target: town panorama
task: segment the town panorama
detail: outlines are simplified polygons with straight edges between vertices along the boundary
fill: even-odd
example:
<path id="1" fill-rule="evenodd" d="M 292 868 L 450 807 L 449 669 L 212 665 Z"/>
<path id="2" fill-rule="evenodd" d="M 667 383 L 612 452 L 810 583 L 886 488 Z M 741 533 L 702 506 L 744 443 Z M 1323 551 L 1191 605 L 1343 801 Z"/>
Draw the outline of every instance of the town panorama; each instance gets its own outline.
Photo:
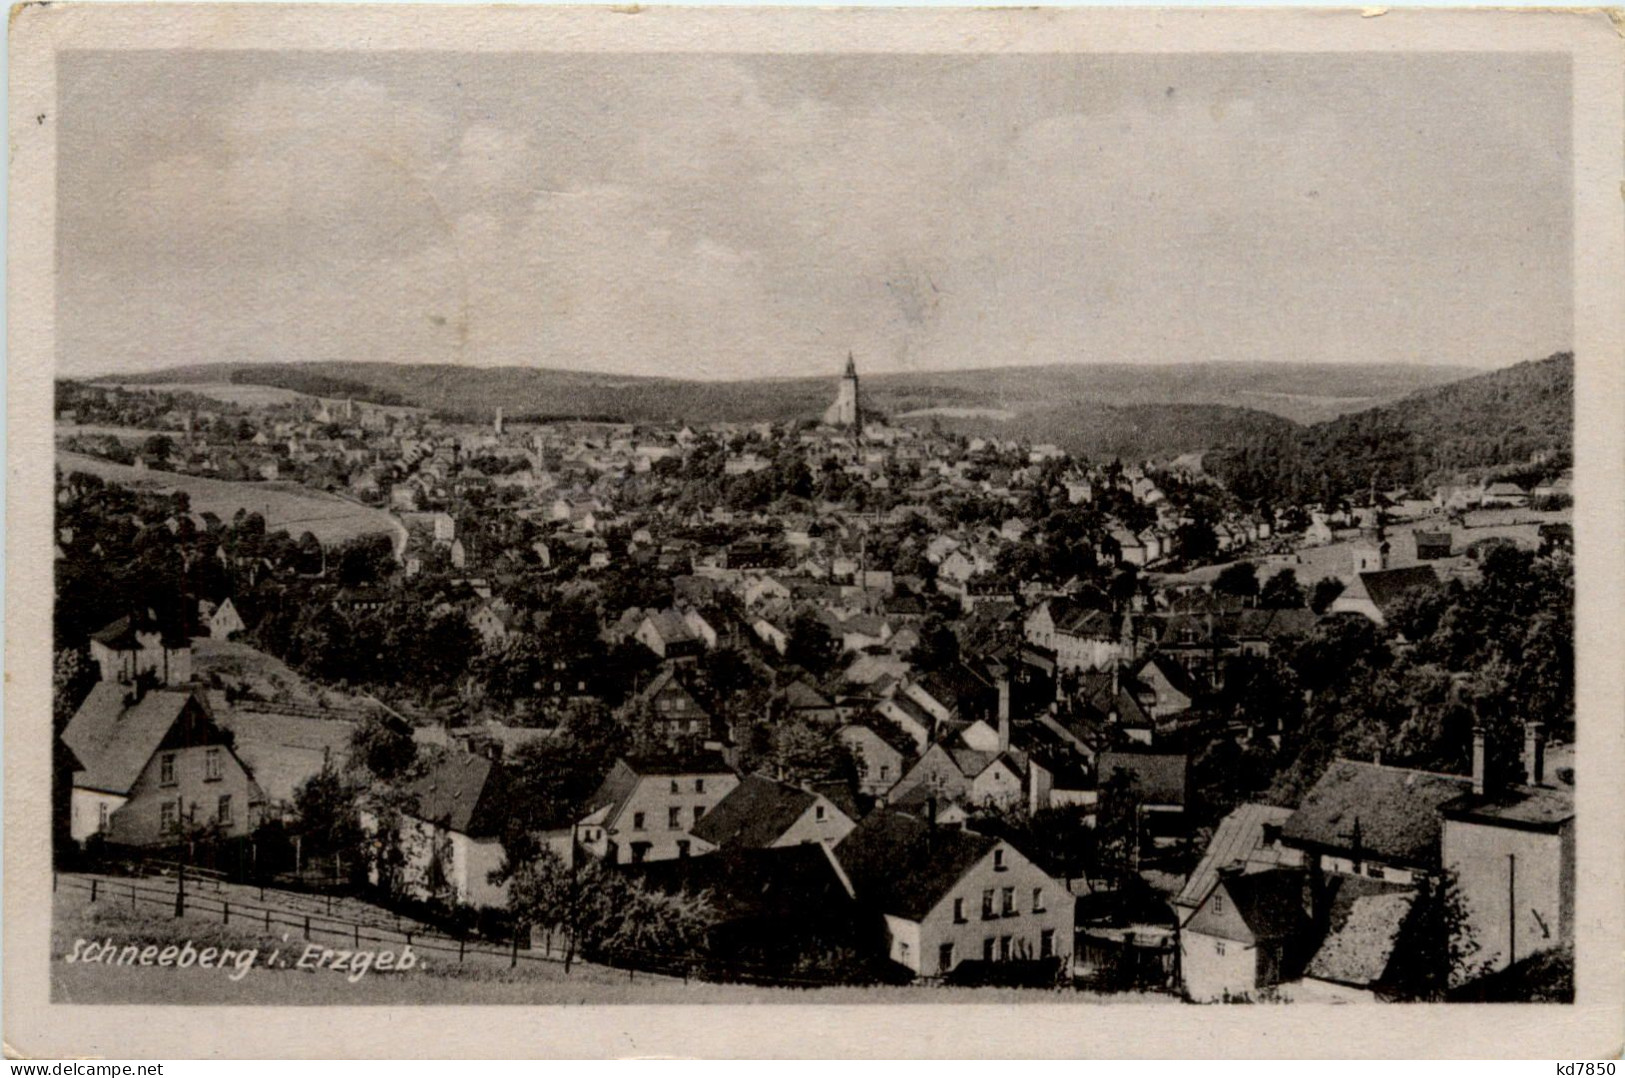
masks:
<path id="1" fill-rule="evenodd" d="M 469 416 L 337 380 L 64 380 L 57 383 L 54 982 L 60 999 L 138 1002 L 401 1002 L 1055 1000 L 1380 1002 L 1572 999 L 1575 874 L 1572 530 L 1566 445 L 1483 417 L 1571 407 L 1572 359 L 1564 354 L 1418 392 L 1395 405 L 1212 451 L 1126 459 L 961 429 L 950 409 L 909 417 L 884 414 L 845 349 L 831 356 L 828 410 L 773 422 L 663 422 L 546 414 L 522 401 Z"/>

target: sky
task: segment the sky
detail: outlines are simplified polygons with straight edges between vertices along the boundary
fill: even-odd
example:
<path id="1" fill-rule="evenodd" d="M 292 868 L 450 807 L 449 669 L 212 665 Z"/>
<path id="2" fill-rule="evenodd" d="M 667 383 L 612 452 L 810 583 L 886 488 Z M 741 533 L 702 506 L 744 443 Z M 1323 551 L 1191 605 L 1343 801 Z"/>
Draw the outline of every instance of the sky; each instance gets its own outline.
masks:
<path id="1" fill-rule="evenodd" d="M 1541 357 L 1573 344 L 1570 97 L 1567 58 L 1540 54 L 801 56 L 120 51 L 66 54 L 59 65 L 57 342 L 59 374 L 84 377 L 203 362 L 341 360 L 519 365 L 715 379 L 836 373 L 851 350 L 865 372 L 1099 362 L 1421 362 L 1488 368 Z"/>

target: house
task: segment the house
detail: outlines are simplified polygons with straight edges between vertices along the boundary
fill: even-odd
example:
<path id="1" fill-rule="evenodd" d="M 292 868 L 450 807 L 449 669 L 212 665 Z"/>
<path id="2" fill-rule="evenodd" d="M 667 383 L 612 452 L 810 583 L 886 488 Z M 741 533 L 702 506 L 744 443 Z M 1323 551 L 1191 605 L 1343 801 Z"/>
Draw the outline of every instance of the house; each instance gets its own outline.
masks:
<path id="1" fill-rule="evenodd" d="M 1526 507 L 1529 503 L 1529 493 L 1514 483 L 1503 481 L 1485 484 L 1480 494 L 1479 504 L 1485 507 Z"/>
<path id="2" fill-rule="evenodd" d="M 1281 829 L 1295 811 L 1289 808 L 1247 802 L 1228 813 L 1216 829 L 1200 861 L 1172 902 L 1183 923 L 1204 901 L 1218 883 L 1220 869 L 1239 868 L 1243 873 L 1261 871 L 1296 862 L 1297 855 L 1284 850 L 1279 841 Z"/>
<path id="3" fill-rule="evenodd" d="M 830 849 L 821 842 L 778 847 L 720 849 L 705 856 L 640 864 L 624 870 L 646 887 L 668 894 L 708 894 L 712 918 L 706 937 L 706 955 L 719 971 L 749 969 L 770 979 L 776 974 L 803 984 L 810 968 L 819 968 L 824 975 L 838 977 L 849 972 L 858 984 L 870 980 L 880 963 L 871 933 L 866 931 L 850 883 Z M 830 969 L 831 956 L 848 956 L 848 969 Z"/>
<path id="4" fill-rule="evenodd" d="M 695 657 L 704 650 L 704 643 L 694 633 L 681 614 L 673 609 L 647 613 L 633 636 L 662 659 L 683 659 Z"/>
<path id="5" fill-rule="evenodd" d="M 1413 591 L 1437 589 L 1440 585 L 1439 577 L 1431 565 L 1418 565 L 1409 567 L 1357 573 L 1351 583 L 1333 602 L 1329 610 L 1331 614 L 1360 613 L 1378 624 L 1383 624 L 1400 600 Z"/>
<path id="6" fill-rule="evenodd" d="M 92 660 L 98 665 L 101 682 L 133 684 L 141 674 L 150 674 L 162 685 L 180 685 L 191 680 L 191 651 L 189 638 L 178 623 L 161 623 L 149 610 L 144 614 L 131 614 L 119 618 L 90 635 L 89 648 Z"/>
<path id="7" fill-rule="evenodd" d="M 779 847 L 811 842 L 836 844 L 854 828 L 854 820 L 823 795 L 759 775 L 745 777 L 690 829 L 693 837 L 718 849 Z"/>
<path id="8" fill-rule="evenodd" d="M 1478 951 L 1472 956 L 1485 972 L 1503 969 L 1538 952 L 1573 946 L 1576 884 L 1575 813 L 1573 790 L 1546 781 L 1543 730 L 1538 722 L 1525 725 L 1524 784 L 1499 788 L 1487 786 L 1482 773 L 1483 749 L 1475 744 L 1475 777 L 1472 789 L 1441 806 L 1440 862 L 1453 874 Z"/>
<path id="9" fill-rule="evenodd" d="M 771 647 L 780 655 L 784 654 L 788 645 L 788 634 L 785 629 L 765 616 L 759 616 L 751 620 L 751 628 L 754 634 L 765 644 Z"/>
<path id="10" fill-rule="evenodd" d="M 324 714 L 316 709 L 244 699 L 228 705 L 222 693 L 210 692 L 207 697 L 211 712 L 233 738 L 233 750 L 252 774 L 263 792 L 266 818 L 273 818 L 291 809 L 298 787 L 327 768 L 341 769 L 349 756 L 351 739 L 357 723 L 353 714 Z"/>
<path id="11" fill-rule="evenodd" d="M 1418 530 L 1413 533 L 1416 559 L 1420 561 L 1437 560 L 1451 557 L 1453 548 L 1453 534 L 1447 531 L 1439 532 Z"/>
<path id="12" fill-rule="evenodd" d="M 713 737 L 711 712 L 699 702 L 676 665 L 668 664 L 660 669 L 648 686 L 638 694 L 638 705 L 646 710 L 646 721 L 651 724 L 650 734 L 674 752 L 699 746 Z"/>
<path id="13" fill-rule="evenodd" d="M 210 828 L 223 837 L 243 837 L 258 827 L 265 797 L 253 776 L 232 748 L 230 736 L 216 721 L 201 693 L 195 690 L 148 689 L 105 680 L 93 687 L 60 736 L 82 766 L 72 777 L 70 835 L 81 843 L 96 835 L 118 845 L 159 847 L 176 844 L 192 829 Z"/>
<path id="14" fill-rule="evenodd" d="M 243 631 L 247 628 L 232 598 L 227 597 L 211 615 L 208 620 L 209 636 L 215 640 L 230 640 L 234 635 Z"/>
<path id="15" fill-rule="evenodd" d="M 1098 786 L 1104 791 L 1121 782 L 1137 803 L 1143 836 L 1154 845 L 1167 845 L 1177 840 L 1186 827 L 1186 809 L 1190 802 L 1190 777 L 1189 756 L 1183 753 L 1119 750 L 1107 750 L 1100 753 L 1097 759 Z"/>
<path id="16" fill-rule="evenodd" d="M 1396 962 L 1419 893 L 1412 887 L 1355 877 L 1335 877 L 1329 881 L 1325 932 L 1307 963 L 1301 979 L 1291 984 L 1285 994 L 1294 1002 L 1373 1002 L 1389 997 L 1395 982 L 1402 973 L 1403 961 Z"/>
<path id="17" fill-rule="evenodd" d="M 1054 651 L 1057 666 L 1063 670 L 1105 669 L 1128 656 L 1117 621 L 1106 611 L 1086 607 L 1062 597 L 1042 601 L 1023 622 L 1023 634 L 1029 643 Z"/>
<path id="18" fill-rule="evenodd" d="M 469 623 L 481 638 L 488 650 L 497 648 L 504 644 L 518 621 L 518 614 L 505 600 L 497 599 L 481 605 L 469 619 Z"/>
<path id="19" fill-rule="evenodd" d="M 1301 852 L 1304 864 L 1325 874 L 1355 875 L 1395 883 L 1414 884 L 1421 875 L 1437 873 L 1440 867 L 1441 808 L 1472 791 L 1472 777 L 1434 773 L 1356 760 L 1337 759 L 1328 767 L 1281 829 L 1281 845 Z"/>
<path id="20" fill-rule="evenodd" d="M 815 722 L 833 721 L 840 716 L 839 710 L 830 698 L 802 679 L 797 678 L 784 689 L 784 702 L 789 715 Z"/>
<path id="21" fill-rule="evenodd" d="M 1299 869 L 1272 869 L 1254 874 L 1228 868 L 1221 870 L 1213 888 L 1187 919 L 1180 933 L 1180 964 L 1183 993 L 1194 1002 L 1211 1002 L 1251 998 L 1297 976 L 1310 926 L 1306 904 L 1307 876 Z"/>
<path id="22" fill-rule="evenodd" d="M 850 880 L 859 905 L 883 924 L 889 958 L 922 978 L 941 978 L 967 959 L 987 962 L 1070 958 L 1074 901 L 1062 883 L 1048 876 L 1008 842 L 968 830 L 948 828 L 899 812 L 879 811 L 870 815 L 835 848 L 836 857 Z"/>
<path id="23" fill-rule="evenodd" d="M 856 758 L 859 775 L 859 791 L 866 795 L 878 797 L 894 786 L 904 773 L 904 765 L 917 749 L 912 739 L 896 726 L 876 717 L 868 720 L 861 717 L 838 728 L 837 737 Z"/>
<path id="24" fill-rule="evenodd" d="M 490 874 L 504 863 L 504 850 L 501 837 L 508 807 L 501 765 L 481 755 L 453 752 L 442 758 L 428 772 L 404 789 L 411 807 L 402 812 L 398 835 L 403 861 L 400 871 L 408 893 L 419 899 L 436 899 L 479 908 L 504 907 L 507 900 L 507 884 L 491 883 Z M 363 820 L 366 830 L 376 830 L 377 821 Z"/>
<path id="25" fill-rule="evenodd" d="M 718 753 L 704 753 L 681 756 L 620 758 L 585 807 L 576 829 L 577 840 L 583 850 L 611 864 L 630 864 L 671 859 L 709 852 L 714 846 L 696 838 L 689 831 L 704 815 L 739 784 L 739 777 Z"/>
<path id="26" fill-rule="evenodd" d="M 1028 772 L 1025 762 L 1004 751 L 975 749 L 961 744 L 950 746 L 941 741 L 930 745 L 887 795 L 889 802 L 897 803 L 907 799 L 933 798 L 944 804 L 953 802 L 969 806 L 1008 806 L 1018 804 L 1026 794 Z"/>

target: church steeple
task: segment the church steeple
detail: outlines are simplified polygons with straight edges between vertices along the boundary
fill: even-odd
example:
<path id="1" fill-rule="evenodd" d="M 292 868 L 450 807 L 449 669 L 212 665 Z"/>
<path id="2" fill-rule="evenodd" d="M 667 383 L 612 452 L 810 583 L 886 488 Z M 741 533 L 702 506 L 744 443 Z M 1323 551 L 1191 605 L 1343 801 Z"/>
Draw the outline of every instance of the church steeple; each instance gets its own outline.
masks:
<path id="1" fill-rule="evenodd" d="M 858 378 L 853 354 L 849 351 L 843 374 L 839 382 L 836 399 L 826 412 L 823 421 L 827 425 L 845 428 L 855 431 L 862 430 L 862 412 L 859 394 Z"/>

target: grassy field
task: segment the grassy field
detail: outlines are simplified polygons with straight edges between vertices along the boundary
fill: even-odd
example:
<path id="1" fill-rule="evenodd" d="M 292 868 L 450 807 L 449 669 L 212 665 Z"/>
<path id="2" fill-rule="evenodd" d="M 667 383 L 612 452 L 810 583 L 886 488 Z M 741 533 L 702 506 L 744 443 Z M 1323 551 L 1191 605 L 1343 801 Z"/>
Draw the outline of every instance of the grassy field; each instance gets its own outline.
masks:
<path id="1" fill-rule="evenodd" d="M 418 965 L 408 972 L 370 972 L 356 980 L 341 971 L 296 968 L 306 942 L 280 925 L 268 933 L 239 920 L 223 927 L 216 915 L 173 918 L 166 910 L 145 904 L 136 910 L 106 894 L 93 905 L 85 891 L 64 886 L 54 895 L 51 982 L 56 1003 L 262 1005 L 506 1004 L 511 1005 L 714 1003 L 748 1004 L 959 1003 L 1172 1003 L 1171 996 L 1142 994 L 1100 995 L 1062 991 L 999 989 L 953 989 L 923 986 L 796 989 L 701 983 L 577 962 L 567 975 L 559 962 L 523 961 L 515 969 L 501 956 L 471 955 L 460 964 L 455 956 L 414 947 Z M 158 944 L 257 950 L 254 964 L 235 981 L 231 969 L 170 968 L 68 963 L 77 940 L 110 940 L 117 946 Z M 401 944 L 364 942 L 367 947 L 399 950 Z M 344 908 L 354 914 L 353 899 Z"/>
<path id="2" fill-rule="evenodd" d="M 157 471 L 145 470 L 59 449 L 57 460 L 63 472 L 83 471 L 132 488 L 188 493 L 193 513 L 212 512 L 228 522 L 239 508 L 263 514 L 269 531 L 284 530 L 296 538 L 307 529 L 326 547 L 363 535 L 378 533 L 390 534 L 399 550 L 405 543 L 405 528 L 386 512 L 286 482 L 236 482 Z"/>

